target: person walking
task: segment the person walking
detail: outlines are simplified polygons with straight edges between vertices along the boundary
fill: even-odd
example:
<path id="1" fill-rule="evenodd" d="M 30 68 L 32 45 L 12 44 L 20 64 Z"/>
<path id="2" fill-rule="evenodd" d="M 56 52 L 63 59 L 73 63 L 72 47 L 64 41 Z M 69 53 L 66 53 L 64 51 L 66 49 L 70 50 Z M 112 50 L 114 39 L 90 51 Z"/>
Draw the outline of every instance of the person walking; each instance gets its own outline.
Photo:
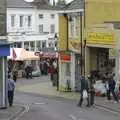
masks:
<path id="1" fill-rule="evenodd" d="M 116 82 L 115 81 L 113 77 L 114 76 L 109 76 L 108 81 L 108 91 L 107 95 L 108 93 L 107 98 L 109 100 L 111 100 L 111 98 L 110 94 L 112 93 L 112 95 L 115 101 L 115 103 L 118 102 L 118 99 L 115 93 Z"/>
<path id="2" fill-rule="evenodd" d="M 89 87 L 89 91 L 90 97 L 89 95 L 90 100 L 89 98 L 90 106 L 92 106 L 94 105 L 95 97 L 95 92 L 94 85 L 95 81 L 93 80 L 92 76 L 88 75 Z"/>
<path id="3" fill-rule="evenodd" d="M 10 80 L 10 75 L 8 75 L 8 98 L 9 106 L 11 107 L 13 104 L 14 95 L 15 85 L 15 81 L 11 79 Z"/>
<path id="4" fill-rule="evenodd" d="M 82 76 L 81 79 L 81 86 L 80 95 L 81 93 L 80 99 L 78 105 L 80 108 L 82 104 L 84 99 L 88 100 L 87 101 L 87 103 L 86 107 L 89 107 L 89 99 L 88 90 L 89 92 L 88 82 L 85 78 L 85 77 Z"/>
<path id="5" fill-rule="evenodd" d="M 13 71 L 13 79 L 16 83 L 18 77 L 18 73 L 15 69 L 15 71 Z"/>

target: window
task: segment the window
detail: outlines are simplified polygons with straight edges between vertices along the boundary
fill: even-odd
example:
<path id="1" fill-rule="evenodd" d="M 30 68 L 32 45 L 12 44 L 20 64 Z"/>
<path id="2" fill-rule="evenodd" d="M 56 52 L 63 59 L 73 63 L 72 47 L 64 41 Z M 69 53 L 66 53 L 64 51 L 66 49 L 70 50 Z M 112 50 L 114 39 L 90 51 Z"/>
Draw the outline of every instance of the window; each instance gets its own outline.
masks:
<path id="1" fill-rule="evenodd" d="M 20 16 L 20 27 L 23 27 L 23 16 Z"/>
<path id="2" fill-rule="evenodd" d="M 31 16 L 28 16 L 28 27 L 30 27 L 32 22 Z"/>
<path id="3" fill-rule="evenodd" d="M 55 17 L 55 15 L 53 14 L 51 14 L 51 19 L 54 19 Z"/>
<path id="4" fill-rule="evenodd" d="M 49 45 L 50 48 L 52 46 L 50 42 Z"/>
<path id="5" fill-rule="evenodd" d="M 11 26 L 14 27 L 15 25 L 15 15 L 11 15 Z"/>
<path id="6" fill-rule="evenodd" d="M 42 24 L 40 25 L 39 26 L 39 33 L 43 33 L 43 24 Z"/>
<path id="7" fill-rule="evenodd" d="M 52 24 L 50 30 L 51 33 L 55 33 L 55 26 L 56 25 Z"/>
<path id="8" fill-rule="evenodd" d="M 55 42 L 55 47 L 57 47 L 57 42 Z"/>
<path id="9" fill-rule="evenodd" d="M 70 36 L 73 37 L 74 35 L 74 23 L 72 21 L 70 27 L 71 31 Z"/>
<path id="10" fill-rule="evenodd" d="M 44 15 L 43 17 L 43 14 L 39 14 L 39 18 L 42 19 L 43 19 Z"/>
<path id="11" fill-rule="evenodd" d="M 41 47 L 41 43 L 42 45 L 41 41 L 35 41 L 37 42 L 36 45 L 38 51 L 40 51 Z"/>
<path id="12" fill-rule="evenodd" d="M 42 42 L 42 48 L 46 48 L 46 42 Z"/>

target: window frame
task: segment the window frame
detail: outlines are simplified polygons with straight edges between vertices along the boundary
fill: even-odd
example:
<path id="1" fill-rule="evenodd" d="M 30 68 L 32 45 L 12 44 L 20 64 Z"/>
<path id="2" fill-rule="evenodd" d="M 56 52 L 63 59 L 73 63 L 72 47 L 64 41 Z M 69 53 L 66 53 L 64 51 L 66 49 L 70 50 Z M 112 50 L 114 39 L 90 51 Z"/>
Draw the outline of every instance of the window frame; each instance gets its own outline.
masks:
<path id="1" fill-rule="evenodd" d="M 15 17 L 17 16 L 12 14 L 12 15 L 10 15 L 11 16 L 11 27 L 15 27 Z M 13 21 L 12 18 L 13 18 Z M 14 22 L 13 22 L 14 21 Z"/>

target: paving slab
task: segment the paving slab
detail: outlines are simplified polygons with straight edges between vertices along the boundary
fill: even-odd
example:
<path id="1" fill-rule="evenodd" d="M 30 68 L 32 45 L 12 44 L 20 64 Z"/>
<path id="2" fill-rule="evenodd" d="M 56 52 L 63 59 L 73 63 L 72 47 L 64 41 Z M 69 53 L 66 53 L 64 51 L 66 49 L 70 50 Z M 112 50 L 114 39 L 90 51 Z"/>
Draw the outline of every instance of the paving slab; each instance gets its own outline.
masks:
<path id="1" fill-rule="evenodd" d="M 12 120 L 16 117 L 20 115 L 18 114 L 20 114 L 24 111 L 25 107 L 19 105 L 15 105 L 12 107 L 10 107 L 6 109 L 0 109 L 0 120 Z"/>

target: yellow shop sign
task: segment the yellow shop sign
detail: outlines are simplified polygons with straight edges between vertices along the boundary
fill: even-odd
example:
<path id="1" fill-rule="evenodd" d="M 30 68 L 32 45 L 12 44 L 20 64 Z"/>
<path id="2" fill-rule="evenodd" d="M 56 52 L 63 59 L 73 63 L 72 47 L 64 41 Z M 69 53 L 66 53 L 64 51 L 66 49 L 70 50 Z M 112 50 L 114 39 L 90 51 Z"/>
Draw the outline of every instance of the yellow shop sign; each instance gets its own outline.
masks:
<path id="1" fill-rule="evenodd" d="M 106 33 L 98 32 L 88 32 L 87 35 L 87 42 L 86 40 L 87 44 L 95 44 L 108 45 L 115 45 L 115 37 L 114 33 L 110 32 Z"/>

